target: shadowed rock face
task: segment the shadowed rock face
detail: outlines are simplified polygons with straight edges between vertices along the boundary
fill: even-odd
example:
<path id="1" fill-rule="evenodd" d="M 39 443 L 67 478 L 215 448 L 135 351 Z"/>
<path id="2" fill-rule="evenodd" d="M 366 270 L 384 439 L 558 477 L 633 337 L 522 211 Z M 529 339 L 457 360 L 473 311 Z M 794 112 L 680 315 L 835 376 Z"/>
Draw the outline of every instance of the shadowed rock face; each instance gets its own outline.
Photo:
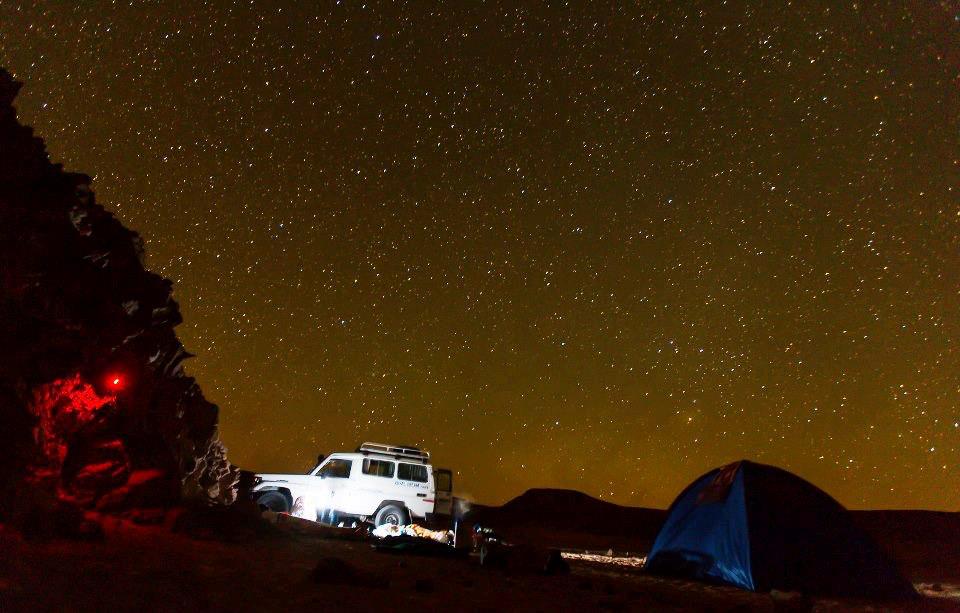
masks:
<path id="1" fill-rule="evenodd" d="M 96 203 L 86 175 L 64 172 L 60 165 L 51 164 L 42 141 L 18 122 L 12 103 L 20 85 L 0 68 L 0 521 L 56 508 L 117 512 L 174 506 L 188 500 L 227 505 L 235 500 L 238 470 L 228 462 L 217 432 L 217 407 L 206 400 L 194 380 L 181 371 L 182 360 L 189 357 L 173 330 L 181 319 L 170 281 L 144 270 L 141 239 Z"/>

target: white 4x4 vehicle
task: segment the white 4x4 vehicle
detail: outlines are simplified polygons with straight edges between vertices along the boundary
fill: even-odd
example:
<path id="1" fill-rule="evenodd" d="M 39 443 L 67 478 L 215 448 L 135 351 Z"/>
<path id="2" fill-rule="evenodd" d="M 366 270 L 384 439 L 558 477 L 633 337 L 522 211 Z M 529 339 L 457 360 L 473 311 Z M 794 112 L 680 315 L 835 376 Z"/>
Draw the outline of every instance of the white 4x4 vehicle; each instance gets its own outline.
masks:
<path id="1" fill-rule="evenodd" d="M 324 458 L 307 474 L 257 474 L 252 495 L 261 506 L 276 512 L 284 512 L 304 518 L 334 524 L 354 520 L 371 521 L 378 526 L 386 523 L 404 525 L 431 515 L 450 515 L 452 476 L 449 470 L 433 470 L 429 453 L 415 448 L 364 442 L 355 452 L 338 452 Z M 438 481 L 442 491 L 437 491 Z"/>

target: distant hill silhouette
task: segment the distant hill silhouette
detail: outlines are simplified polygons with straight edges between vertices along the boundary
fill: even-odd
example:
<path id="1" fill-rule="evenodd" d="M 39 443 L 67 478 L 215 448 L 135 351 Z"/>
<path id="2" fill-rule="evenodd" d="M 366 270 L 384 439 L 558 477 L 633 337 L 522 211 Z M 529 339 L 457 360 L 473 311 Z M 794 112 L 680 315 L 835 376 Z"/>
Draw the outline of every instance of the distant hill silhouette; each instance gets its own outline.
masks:
<path id="1" fill-rule="evenodd" d="M 960 576 L 960 513 L 917 510 L 879 510 L 875 511 L 852 511 L 855 522 L 868 533 L 895 559 L 906 574 L 924 578 L 929 581 L 957 581 Z"/>
<path id="2" fill-rule="evenodd" d="M 559 489 L 536 488 L 530 490 L 498 507 L 474 505 L 463 521 L 467 526 L 477 523 L 495 528 L 508 541 L 533 543 L 546 546 L 604 550 L 613 549 L 619 552 L 641 552 L 649 548 L 666 515 L 665 510 L 623 506 L 600 500 L 578 491 Z"/>

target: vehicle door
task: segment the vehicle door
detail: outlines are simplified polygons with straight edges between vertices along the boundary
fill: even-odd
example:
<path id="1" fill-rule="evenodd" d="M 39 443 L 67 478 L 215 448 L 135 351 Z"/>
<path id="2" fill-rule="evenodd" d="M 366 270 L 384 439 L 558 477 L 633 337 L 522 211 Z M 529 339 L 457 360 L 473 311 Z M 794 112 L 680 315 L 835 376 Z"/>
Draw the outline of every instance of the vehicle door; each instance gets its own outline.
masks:
<path id="1" fill-rule="evenodd" d="M 386 458 L 364 457 L 355 476 L 350 503 L 350 513 L 358 515 L 373 515 L 384 500 L 393 500 L 397 498 L 394 486 L 394 480 L 396 468 L 396 463 Z"/>
<path id="2" fill-rule="evenodd" d="M 332 516 L 335 511 L 341 510 L 339 506 L 340 498 L 349 493 L 349 482 L 353 468 L 351 459 L 332 457 L 326 460 L 317 471 L 316 476 L 322 483 L 313 489 L 314 495 L 311 504 L 315 507 L 317 519 L 321 521 L 332 521 Z"/>
<path id="3" fill-rule="evenodd" d="M 435 503 L 434 513 L 440 515 L 452 515 L 453 507 L 452 484 L 452 471 L 448 469 L 434 469 Z"/>

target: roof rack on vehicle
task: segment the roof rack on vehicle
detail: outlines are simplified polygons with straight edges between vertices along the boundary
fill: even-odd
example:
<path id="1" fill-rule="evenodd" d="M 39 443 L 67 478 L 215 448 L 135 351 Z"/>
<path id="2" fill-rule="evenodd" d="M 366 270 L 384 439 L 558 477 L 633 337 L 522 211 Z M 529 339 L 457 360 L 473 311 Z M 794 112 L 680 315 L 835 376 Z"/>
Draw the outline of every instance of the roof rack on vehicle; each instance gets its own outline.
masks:
<path id="1" fill-rule="evenodd" d="M 430 457 L 430 453 L 415 447 L 390 445 L 370 442 L 364 442 L 357 450 L 357 452 L 365 453 L 377 453 L 395 456 L 397 458 L 406 458 L 423 461 L 425 463 L 429 461 Z"/>

